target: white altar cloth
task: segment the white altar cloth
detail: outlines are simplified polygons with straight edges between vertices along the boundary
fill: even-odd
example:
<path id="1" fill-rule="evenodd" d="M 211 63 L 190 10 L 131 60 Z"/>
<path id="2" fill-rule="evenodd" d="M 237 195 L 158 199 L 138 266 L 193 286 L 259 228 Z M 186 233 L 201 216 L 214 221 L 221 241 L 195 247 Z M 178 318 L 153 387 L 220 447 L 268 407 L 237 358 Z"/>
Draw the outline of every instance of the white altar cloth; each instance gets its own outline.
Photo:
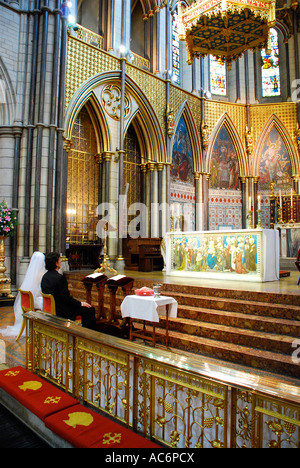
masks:
<path id="1" fill-rule="evenodd" d="M 169 305 L 168 316 L 173 318 L 177 318 L 177 302 L 174 298 L 166 296 L 160 296 L 158 299 L 153 296 L 149 296 L 127 295 L 121 304 L 121 313 L 123 318 L 127 317 L 154 322 L 159 322 L 159 315 L 166 316 L 166 306 Z"/>

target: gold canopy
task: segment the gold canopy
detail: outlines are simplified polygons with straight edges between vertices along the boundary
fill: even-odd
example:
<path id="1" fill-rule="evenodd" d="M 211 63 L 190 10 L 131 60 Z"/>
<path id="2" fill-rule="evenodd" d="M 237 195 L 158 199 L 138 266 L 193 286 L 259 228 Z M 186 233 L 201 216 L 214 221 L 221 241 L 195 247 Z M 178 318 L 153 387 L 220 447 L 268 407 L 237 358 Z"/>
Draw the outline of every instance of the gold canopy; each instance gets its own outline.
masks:
<path id="1" fill-rule="evenodd" d="M 242 0 L 238 1 L 230 0 L 199 0 L 184 11 L 179 6 L 180 32 L 180 39 L 186 41 L 188 56 L 187 62 L 191 64 L 195 57 L 203 57 L 209 54 L 221 58 L 229 64 L 243 54 L 245 50 L 252 49 L 261 48 L 267 45 L 269 29 L 275 25 L 275 0 Z"/>

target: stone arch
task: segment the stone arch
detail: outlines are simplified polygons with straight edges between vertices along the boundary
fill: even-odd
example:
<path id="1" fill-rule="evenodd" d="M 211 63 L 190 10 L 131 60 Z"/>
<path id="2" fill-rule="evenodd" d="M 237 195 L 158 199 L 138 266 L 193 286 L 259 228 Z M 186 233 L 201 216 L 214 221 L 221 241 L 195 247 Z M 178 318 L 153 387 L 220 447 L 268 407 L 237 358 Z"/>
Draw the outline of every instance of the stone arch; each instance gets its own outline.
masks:
<path id="1" fill-rule="evenodd" d="M 233 123 L 226 112 L 219 120 L 210 138 L 207 152 L 208 156 L 206 162 L 206 173 L 210 174 L 208 192 L 209 230 L 215 230 L 223 226 L 234 229 L 241 229 L 244 224 L 243 197 L 244 187 L 240 183 L 241 177 L 245 177 L 248 173 L 247 163 L 243 146 L 239 135 Z"/>
<path id="2" fill-rule="evenodd" d="M 140 144 L 143 149 L 143 158 L 148 161 L 159 162 L 167 162 L 167 156 L 164 138 L 164 134 L 155 111 L 145 95 L 131 78 L 126 75 L 125 84 L 125 92 L 135 101 L 135 106 L 126 120 L 124 128 L 124 136 L 128 127 L 135 118 L 138 123 L 139 129 L 138 135 Z M 113 152 L 117 149 L 114 146 L 114 140 L 109 123 L 109 118 L 106 114 L 98 96 L 95 91 L 100 85 L 112 83 L 120 84 L 120 71 L 113 71 L 94 76 L 85 82 L 76 92 L 72 98 L 68 106 L 65 117 L 65 140 L 70 140 L 74 120 L 79 111 L 85 103 L 89 101 L 93 107 L 98 120 L 103 142 L 103 152 Z"/>
<path id="3" fill-rule="evenodd" d="M 16 99 L 11 80 L 4 64 L 0 56 L 0 125 L 12 125 L 14 120 L 14 112 Z"/>

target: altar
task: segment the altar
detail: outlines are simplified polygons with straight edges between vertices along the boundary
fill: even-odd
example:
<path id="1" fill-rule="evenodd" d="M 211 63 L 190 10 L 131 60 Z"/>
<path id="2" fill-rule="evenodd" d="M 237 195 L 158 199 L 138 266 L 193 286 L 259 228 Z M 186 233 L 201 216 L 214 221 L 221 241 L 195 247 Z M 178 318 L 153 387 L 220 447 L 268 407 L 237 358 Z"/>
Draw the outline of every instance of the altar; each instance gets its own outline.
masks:
<path id="1" fill-rule="evenodd" d="M 259 229 L 242 230 L 185 232 L 170 232 L 165 235 L 166 247 L 166 274 L 171 276 L 195 278 L 207 278 L 225 280 L 233 280 L 253 282 L 279 281 L 279 230 Z"/>
<path id="2" fill-rule="evenodd" d="M 284 258 L 293 258 L 297 257 L 298 250 L 300 247 L 300 223 L 289 223 L 279 224 L 279 223 L 274 225 L 274 229 L 279 230 L 280 248 L 280 256 Z"/>

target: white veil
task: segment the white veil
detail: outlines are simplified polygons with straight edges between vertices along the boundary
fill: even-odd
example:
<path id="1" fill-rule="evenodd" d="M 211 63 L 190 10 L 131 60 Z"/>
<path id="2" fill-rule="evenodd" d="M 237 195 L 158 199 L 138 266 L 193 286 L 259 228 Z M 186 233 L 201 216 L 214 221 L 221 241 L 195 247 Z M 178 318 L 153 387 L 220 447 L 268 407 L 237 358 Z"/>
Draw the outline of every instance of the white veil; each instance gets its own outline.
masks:
<path id="1" fill-rule="evenodd" d="M 27 291 L 31 291 L 33 295 L 35 308 L 41 310 L 42 308 L 41 285 L 41 280 L 43 276 L 46 272 L 45 265 L 45 255 L 40 252 L 34 252 L 32 256 L 24 279 L 20 287 L 20 289 Z M 20 330 L 22 323 L 22 312 L 21 305 L 20 294 L 19 291 L 15 300 L 14 305 L 15 322 L 13 326 L 9 326 L 4 329 L 0 329 L 0 333 L 4 336 L 17 336 Z"/>

